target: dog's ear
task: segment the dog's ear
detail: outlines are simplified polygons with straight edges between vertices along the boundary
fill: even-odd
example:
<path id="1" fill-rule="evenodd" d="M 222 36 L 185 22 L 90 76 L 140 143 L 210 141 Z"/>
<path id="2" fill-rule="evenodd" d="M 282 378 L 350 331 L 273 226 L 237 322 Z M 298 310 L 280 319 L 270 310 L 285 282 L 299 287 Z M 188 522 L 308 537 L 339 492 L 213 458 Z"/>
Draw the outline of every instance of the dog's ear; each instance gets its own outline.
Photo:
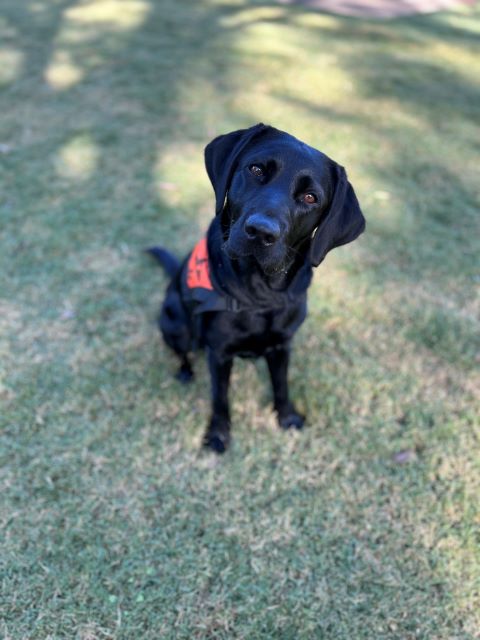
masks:
<path id="1" fill-rule="evenodd" d="M 215 192 L 216 202 L 216 215 L 220 214 L 223 210 L 226 197 L 239 155 L 252 140 L 260 134 L 272 127 L 260 123 L 250 128 L 238 130 L 218 137 L 211 141 L 205 148 L 205 163 L 207 172 Z"/>
<path id="2" fill-rule="evenodd" d="M 334 164 L 334 191 L 331 203 L 322 221 L 314 233 L 311 246 L 311 262 L 313 266 L 318 266 L 323 260 L 328 252 L 334 248 L 352 242 L 365 230 L 365 220 L 360 208 L 356 195 L 348 179 L 344 168 L 339 165 Z"/>

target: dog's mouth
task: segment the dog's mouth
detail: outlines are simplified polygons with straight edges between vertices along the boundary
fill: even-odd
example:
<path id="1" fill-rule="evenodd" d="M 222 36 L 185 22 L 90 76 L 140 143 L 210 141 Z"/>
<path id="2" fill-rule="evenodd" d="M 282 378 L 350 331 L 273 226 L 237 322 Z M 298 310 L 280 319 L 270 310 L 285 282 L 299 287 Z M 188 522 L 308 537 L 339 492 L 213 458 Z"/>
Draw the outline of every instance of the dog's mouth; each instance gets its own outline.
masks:
<path id="1" fill-rule="evenodd" d="M 230 260 L 237 261 L 241 259 L 249 258 L 253 260 L 264 273 L 269 276 L 277 274 L 286 271 L 287 267 L 287 262 L 285 252 L 279 252 L 278 247 L 273 252 L 271 248 L 260 249 L 257 247 L 249 247 L 247 243 L 232 243 L 229 238 L 221 247 Z"/>

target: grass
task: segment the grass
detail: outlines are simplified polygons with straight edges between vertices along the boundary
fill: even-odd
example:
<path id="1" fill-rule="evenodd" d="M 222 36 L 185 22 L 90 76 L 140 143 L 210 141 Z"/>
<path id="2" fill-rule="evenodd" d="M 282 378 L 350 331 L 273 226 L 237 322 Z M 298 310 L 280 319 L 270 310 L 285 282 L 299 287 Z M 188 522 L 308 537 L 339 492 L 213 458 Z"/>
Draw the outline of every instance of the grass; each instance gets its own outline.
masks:
<path id="1" fill-rule="evenodd" d="M 478 166 L 480 102 L 479 9 L 385 22 L 338 18 L 275 2 L 154 0 L 36 1 L 3 0 L 0 21 L 0 235 L 1 550 L 0 635 L 6 639 L 331 639 L 466 640 L 480 637 L 479 388 Z M 184 254 L 207 227 L 214 201 L 202 163 L 202 148 L 214 135 L 262 120 L 276 125 L 319 147 L 347 167 L 368 221 L 368 233 L 352 246 L 335 251 L 318 271 L 310 295 L 310 316 L 298 336 L 291 374 L 293 393 L 309 422 L 303 434 L 280 434 L 271 411 L 265 364 L 237 363 L 232 391 L 234 446 L 221 460 L 198 450 L 208 415 L 208 382 L 203 357 L 196 358 L 196 383 L 184 389 L 171 377 L 176 363 L 159 340 L 154 321 L 166 278 L 140 251 L 154 240 Z"/>

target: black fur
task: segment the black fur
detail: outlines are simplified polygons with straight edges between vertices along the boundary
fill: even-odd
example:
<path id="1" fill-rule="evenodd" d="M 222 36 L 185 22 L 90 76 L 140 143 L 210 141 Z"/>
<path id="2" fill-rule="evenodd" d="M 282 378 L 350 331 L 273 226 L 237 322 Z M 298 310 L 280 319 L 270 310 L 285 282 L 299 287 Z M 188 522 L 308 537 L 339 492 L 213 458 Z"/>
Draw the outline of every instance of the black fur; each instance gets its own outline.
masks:
<path id="1" fill-rule="evenodd" d="M 216 215 L 209 228 L 207 236 L 211 274 L 218 288 L 227 296 L 236 300 L 241 310 L 208 312 L 193 316 L 181 290 L 186 261 L 180 266 L 165 249 L 155 248 L 149 250 L 165 267 L 172 278 L 162 309 L 159 323 L 165 341 L 179 356 L 181 364 L 178 377 L 187 382 L 193 375 L 188 354 L 197 347 L 206 347 L 212 385 L 212 414 L 203 443 L 217 452 L 224 452 L 230 442 L 230 420 L 228 398 L 229 378 L 234 357 L 266 357 L 273 388 L 274 405 L 281 428 L 301 429 L 305 420 L 289 399 L 287 374 L 291 340 L 306 316 L 306 292 L 311 280 L 313 266 L 318 266 L 331 249 L 352 241 L 364 231 L 365 222 L 356 197 L 343 168 L 323 154 L 286 133 L 262 124 L 215 138 L 205 149 L 205 163 L 216 195 Z"/>
<path id="2" fill-rule="evenodd" d="M 162 266 L 170 277 L 173 278 L 177 272 L 180 266 L 179 260 L 172 254 L 167 250 L 161 247 L 151 247 L 146 250 L 146 252 L 153 256 Z"/>

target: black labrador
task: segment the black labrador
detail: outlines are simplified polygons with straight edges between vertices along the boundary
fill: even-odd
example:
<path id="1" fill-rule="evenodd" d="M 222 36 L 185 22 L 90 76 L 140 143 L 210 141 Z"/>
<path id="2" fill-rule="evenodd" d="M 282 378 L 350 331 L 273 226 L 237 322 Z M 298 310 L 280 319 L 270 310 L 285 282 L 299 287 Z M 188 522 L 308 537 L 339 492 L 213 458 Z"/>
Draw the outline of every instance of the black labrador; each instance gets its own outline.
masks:
<path id="1" fill-rule="evenodd" d="M 365 222 L 355 194 L 343 168 L 322 153 L 288 134 L 270 126 L 258 125 L 217 137 L 205 149 L 206 168 L 216 195 L 216 214 L 205 237 L 181 264 L 165 249 L 157 247 L 147 250 L 159 260 L 172 278 L 161 310 L 159 325 L 165 341 L 180 358 L 179 380 L 188 381 L 193 375 L 188 354 L 201 346 L 207 349 L 212 388 L 212 413 L 203 444 L 218 452 L 224 452 L 230 442 L 230 419 L 228 397 L 229 380 L 234 356 L 266 358 L 273 388 L 274 405 L 281 428 L 302 429 L 304 419 L 289 398 L 287 375 L 291 339 L 306 317 L 306 293 L 312 277 L 312 268 L 320 264 L 331 249 L 353 241 L 364 231 Z"/>

